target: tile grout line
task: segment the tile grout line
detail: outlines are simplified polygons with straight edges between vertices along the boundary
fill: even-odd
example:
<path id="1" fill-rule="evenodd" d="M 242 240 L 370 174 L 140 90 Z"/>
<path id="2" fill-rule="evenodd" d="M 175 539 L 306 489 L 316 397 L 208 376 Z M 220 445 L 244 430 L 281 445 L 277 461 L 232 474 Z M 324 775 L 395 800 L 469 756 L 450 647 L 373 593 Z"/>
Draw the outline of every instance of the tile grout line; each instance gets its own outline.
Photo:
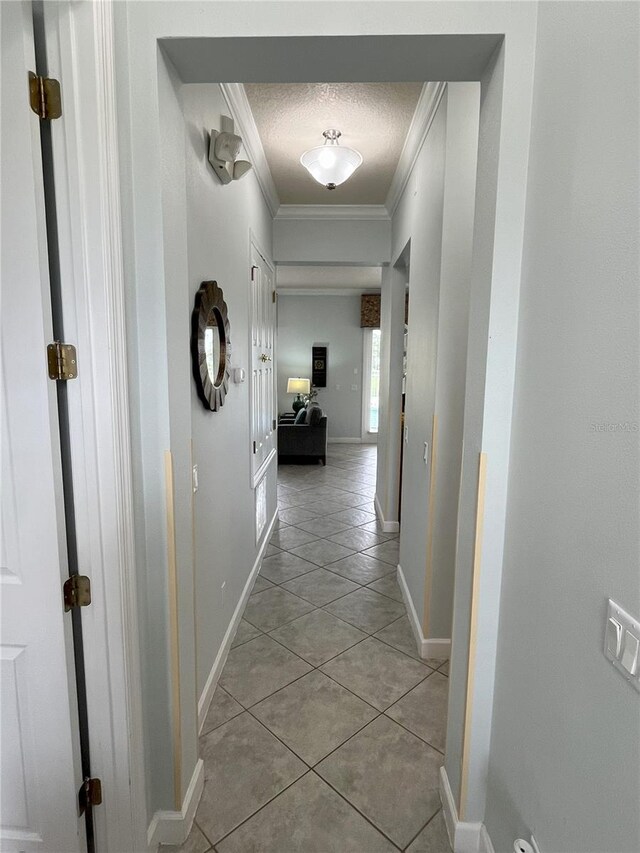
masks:
<path id="1" fill-rule="evenodd" d="M 214 844 L 195 820 L 195 824 L 211 846 L 209 850 L 215 853 L 219 844 L 238 830 L 267 806 L 271 804 L 291 787 L 311 773 L 327 786 L 352 810 L 361 816 L 375 831 L 388 840 L 396 850 L 406 850 L 424 830 L 438 814 L 440 808 L 426 821 L 408 844 L 401 847 L 395 842 L 344 795 L 334 787 L 328 780 L 324 779 L 316 769 L 318 765 L 327 759 L 381 717 L 385 717 L 389 722 L 396 725 L 401 729 L 441 755 L 444 755 L 439 749 L 403 724 L 389 716 L 387 712 L 430 677 L 448 664 L 447 658 L 435 668 L 426 663 L 419 657 L 413 657 L 376 634 L 407 617 L 406 610 L 400 617 L 395 617 L 389 622 L 373 631 L 365 629 L 346 620 L 326 609 L 330 605 L 363 589 L 367 589 L 387 600 L 400 604 L 404 603 L 385 593 L 372 588 L 370 584 L 375 584 L 393 573 L 395 566 L 371 554 L 365 554 L 367 550 L 383 545 L 385 542 L 397 540 L 397 535 L 380 534 L 382 541 L 363 549 L 353 550 L 340 542 L 334 542 L 328 537 L 362 529 L 362 533 L 371 533 L 374 537 L 377 533 L 362 528 L 372 521 L 368 521 L 360 525 L 351 525 L 343 530 L 323 536 L 318 536 L 309 542 L 292 546 L 298 550 L 318 542 L 330 542 L 352 552 L 346 556 L 323 565 L 314 563 L 310 560 L 305 560 L 312 567 L 308 571 L 280 582 L 273 581 L 265 575 L 261 577 L 273 586 L 251 595 L 259 596 L 273 587 L 283 590 L 311 607 L 309 611 L 267 630 L 255 625 L 243 615 L 242 618 L 253 628 L 259 632 L 257 636 L 238 644 L 235 648 L 239 648 L 261 637 L 267 637 L 273 641 L 311 669 L 271 693 L 248 706 L 239 701 L 229 690 L 219 685 L 222 691 L 235 701 L 241 710 L 228 719 L 201 735 L 203 739 L 244 713 L 246 713 L 306 767 L 305 771 L 227 833 Z M 253 713 L 257 706 L 280 693 L 314 672 L 319 672 L 347 693 L 361 702 L 374 712 L 374 716 L 312 765 L 310 764 Z M 367 639 L 374 639 L 411 661 L 421 664 L 425 669 L 425 676 L 399 695 L 385 709 L 381 710 L 321 669 L 343 655 L 353 650 Z M 344 624 L 361 632 L 365 635 L 325 660 L 316 665 L 304 658 L 271 633 L 317 612 L 324 612 Z M 329 571 L 335 576 L 356 584 L 357 588 L 319 605 L 286 588 L 285 584 L 319 570 Z M 357 554 L 361 554 L 389 566 L 389 572 L 364 583 L 330 569 L 332 565 Z M 352 495 L 362 496 L 367 499 L 357 506 L 345 506 L 344 511 L 354 510 L 365 512 L 367 510 L 359 510 L 359 506 L 368 505 L 373 499 L 373 495 L 347 489 L 342 486 L 331 485 L 331 481 L 323 480 L 321 488 Z M 315 486 L 311 484 L 298 488 L 284 484 L 278 484 L 294 494 L 300 494 L 314 490 Z M 298 558 L 304 560 L 299 554 L 295 554 L 291 548 L 285 548 L 270 542 L 276 550 L 271 556 L 276 556 L 281 553 L 289 553 Z M 297 524 L 309 523 L 315 519 L 311 518 L 279 528 L 285 530 L 290 527 L 314 535 L 310 531 L 306 531 Z M 315 518 L 320 519 L 340 515 L 340 509 L 329 513 L 316 513 Z M 308 503 L 325 501 L 331 502 L 332 496 L 320 496 Z M 288 508 L 304 508 L 304 504 L 294 505 Z M 368 451 L 362 451 L 362 455 L 370 458 Z M 349 454 L 344 454 L 341 458 L 350 459 Z M 332 466 L 330 461 L 326 467 L 330 468 L 340 466 Z M 448 678 L 445 673 L 440 673 L 443 677 Z M 305 480 L 310 476 L 304 473 Z M 261 565 L 258 578 L 262 569 Z M 340 476 L 337 480 L 342 481 Z"/>

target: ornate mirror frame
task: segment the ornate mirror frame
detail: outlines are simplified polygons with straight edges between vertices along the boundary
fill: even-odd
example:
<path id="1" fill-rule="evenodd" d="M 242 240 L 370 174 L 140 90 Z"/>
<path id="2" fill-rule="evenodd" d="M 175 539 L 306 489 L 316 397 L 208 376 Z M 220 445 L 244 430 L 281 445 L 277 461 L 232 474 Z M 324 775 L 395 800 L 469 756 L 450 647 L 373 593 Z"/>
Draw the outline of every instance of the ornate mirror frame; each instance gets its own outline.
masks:
<path id="1" fill-rule="evenodd" d="M 227 308 L 222 290 L 215 281 L 203 281 L 196 294 L 192 318 L 191 346 L 193 373 L 199 398 L 207 410 L 218 411 L 224 403 L 229 384 L 230 327 Z"/>

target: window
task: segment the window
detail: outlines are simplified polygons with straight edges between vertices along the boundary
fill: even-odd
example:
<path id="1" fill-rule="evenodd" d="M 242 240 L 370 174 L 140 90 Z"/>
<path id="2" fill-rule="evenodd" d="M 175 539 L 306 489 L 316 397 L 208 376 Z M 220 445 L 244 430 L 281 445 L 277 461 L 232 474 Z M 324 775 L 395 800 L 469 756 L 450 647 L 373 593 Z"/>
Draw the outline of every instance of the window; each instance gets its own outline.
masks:
<path id="1" fill-rule="evenodd" d="M 380 354 L 381 334 L 380 329 L 366 329 L 364 341 L 363 412 L 363 421 L 364 433 L 373 434 L 378 433 L 379 409 L 380 363 Z"/>

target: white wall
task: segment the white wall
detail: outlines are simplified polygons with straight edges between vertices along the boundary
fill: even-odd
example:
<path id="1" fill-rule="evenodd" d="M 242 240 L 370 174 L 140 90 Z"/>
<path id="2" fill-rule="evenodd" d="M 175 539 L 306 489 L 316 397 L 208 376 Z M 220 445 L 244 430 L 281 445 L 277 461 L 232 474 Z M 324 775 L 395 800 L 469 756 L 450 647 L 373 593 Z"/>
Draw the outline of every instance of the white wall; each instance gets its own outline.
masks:
<path id="1" fill-rule="evenodd" d="M 495 522 L 485 536 L 483 552 L 491 569 L 483 595 L 478 649 L 485 664 L 475 678 L 476 699 L 472 736 L 481 738 L 470 768 L 470 819 L 481 819 L 484 809 L 486 751 L 482 733 L 488 731 L 493 687 L 494 615 L 501 575 L 504 507 L 512 389 L 511 372 L 515 341 L 524 196 L 529 130 L 529 114 L 536 13 L 535 3 L 438 2 L 408 3 L 387 2 L 331 4 L 318 0 L 299 5 L 293 17 L 288 4 L 267 1 L 230 3 L 194 2 L 116 4 L 119 124 L 123 166 L 122 185 L 125 213 L 125 250 L 130 293 L 130 334 L 135 465 L 137 495 L 137 538 L 142 610 L 147 614 L 141 630 L 148 668 L 144 688 L 147 708 L 157 716 L 148 725 L 149 809 L 172 807 L 164 771 L 155 777 L 151 763 L 166 761 L 167 737 L 166 592 L 163 588 L 166 555 L 161 454 L 168 440 L 167 385 L 164 298 L 157 298 L 164 281 L 160 152 L 156 143 L 162 131 L 158 118 L 158 38 L 198 35 L 210 39 L 209 54 L 215 53 L 215 39 L 239 36 L 377 35 L 388 52 L 384 54 L 398 75 L 405 58 L 395 36 L 411 32 L 429 38 L 443 34 L 466 34 L 455 42 L 456 55 L 444 58 L 450 64 L 467 51 L 469 33 L 503 33 L 510 49 L 500 51 L 483 84 L 480 158 L 484 180 L 476 200 L 479 217 L 486 225 L 475 234 L 473 318 L 475 331 L 467 361 L 474 366 L 465 407 L 465 465 L 460 497 L 466 519 L 474 518 L 477 452 L 486 443 L 496 459 L 488 482 L 487 505 Z M 447 766 L 454 789 L 458 789 L 466 677 L 465 641 L 453 655 L 451 683 L 453 718 L 447 750 Z M 473 526 L 468 524 L 457 543 L 463 566 L 460 590 L 456 589 L 456 611 L 462 640 L 468 631 L 470 554 Z M 351 54 L 347 59 L 352 74 L 365 73 L 370 80 L 384 68 L 377 51 L 374 64 L 359 65 Z M 411 68 L 434 69 L 439 61 L 435 53 L 414 51 Z M 226 72 L 241 80 L 242 71 L 227 61 Z M 408 79 L 437 79 L 437 75 L 426 73 Z M 291 77 L 302 72 L 292 66 Z"/>
<path id="2" fill-rule="evenodd" d="M 514 838 L 533 831 L 542 853 L 631 853 L 640 849 L 640 697 L 605 659 L 602 651 L 607 597 L 612 597 L 638 618 L 640 614 L 639 494 L 640 448 L 639 419 L 638 158 L 639 7 L 632 3 L 543 3 L 540 7 L 509 493 L 494 713 L 486 820 L 496 851 L 511 851 Z M 635 431 L 595 431 L 593 424 L 636 423 Z"/>
<path id="3" fill-rule="evenodd" d="M 276 219 L 273 224 L 273 236 L 274 260 L 279 263 L 350 263 L 373 266 L 389 262 L 391 240 L 391 224 L 389 220 L 353 220 L 347 221 L 324 219 Z"/>
<path id="4" fill-rule="evenodd" d="M 328 418 L 328 438 L 362 438 L 362 394 L 363 330 L 360 326 L 360 296 L 287 295 L 280 293 L 278 299 L 278 327 L 277 346 L 278 368 L 278 412 L 291 411 L 293 396 L 286 393 L 287 378 L 298 376 L 311 378 L 311 353 L 313 344 L 327 345 L 327 387 L 319 389 L 317 400 Z"/>
<path id="5" fill-rule="evenodd" d="M 164 451 L 171 450 L 173 460 L 179 635 L 181 801 L 186 793 L 198 756 L 197 702 L 256 556 L 253 491 L 250 486 L 250 450 L 248 385 L 231 385 L 223 408 L 217 414 L 205 411 L 195 393 L 190 361 L 190 318 L 194 296 L 202 280 L 216 278 L 223 289 L 229 310 L 234 365 L 248 367 L 250 228 L 266 254 L 271 253 L 271 219 L 253 174 L 225 188 L 207 166 L 205 131 L 218 125 L 221 113 L 229 114 L 217 85 L 182 87 L 174 69 L 159 56 L 139 52 L 149 25 L 138 6 L 122 4 L 116 9 L 121 67 L 144 69 L 145 74 L 132 74 L 120 92 L 125 169 L 123 176 L 126 266 L 131 296 L 129 307 L 137 525 L 136 536 L 139 578 L 148 820 L 156 810 L 175 810 L 173 717 L 177 709 L 172 705 L 166 524 L 167 496 L 163 471 Z M 268 517 L 275 512 L 275 460 L 267 472 Z M 143 116 L 148 91 L 156 91 L 157 114 L 151 124 Z M 191 443 L 199 471 L 199 488 L 192 513 Z M 150 152 L 148 140 L 155 121 L 157 143 Z"/>
<path id="6" fill-rule="evenodd" d="M 423 614 L 429 502 L 429 469 L 423 458 L 425 441 L 431 448 L 437 362 L 438 313 L 442 243 L 447 107 L 447 98 L 443 96 L 407 188 L 400 201 L 393 222 L 393 245 L 394 259 L 411 240 L 409 283 L 409 321 L 405 410 L 405 425 L 408 439 L 403 448 L 402 509 L 400 544 L 400 562 L 408 588 L 421 623 Z"/>
<path id="7" fill-rule="evenodd" d="M 381 514 L 383 523 L 398 522 L 400 476 L 400 452 L 402 437 L 402 389 L 407 271 L 403 268 L 384 267 L 381 297 L 381 337 L 379 422 L 376 488 L 377 511 Z"/>
<path id="8" fill-rule="evenodd" d="M 479 84 L 456 83 L 448 85 L 393 220 L 394 259 L 410 241 L 409 323 L 405 415 L 408 442 L 404 443 L 400 563 L 426 639 L 451 638 L 458 500 L 462 449 L 466 362 L 478 136 Z M 434 439 L 432 430 L 434 412 L 438 420 L 435 485 L 432 491 L 430 457 Z M 431 560 L 428 555 L 430 515 L 433 531 Z M 389 449 L 391 457 L 397 457 L 397 445 Z M 425 441 L 428 445 L 428 459 L 424 461 Z"/>
<path id="9" fill-rule="evenodd" d="M 249 383 L 231 384 L 222 410 L 216 414 L 206 411 L 196 396 L 195 383 L 190 382 L 194 460 L 199 469 L 199 490 L 195 499 L 197 692 L 200 696 L 256 556 L 253 532 L 255 528 L 254 494 L 250 481 L 250 456 Z M 189 293 L 191 302 L 200 283 L 213 277 L 223 289 L 231 325 L 232 365 L 242 367 L 249 373 L 249 299 L 250 277 L 249 232 L 254 235 L 263 252 L 270 254 L 271 218 L 254 175 L 247 175 L 242 181 L 225 186 L 218 181 L 207 160 L 206 130 L 219 126 L 220 115 L 228 112 L 218 85 L 190 84 L 182 88 L 186 150 L 187 222 L 189 264 Z M 275 510 L 275 488 L 276 468 L 274 462 L 268 471 L 267 508 L 269 522 Z"/>

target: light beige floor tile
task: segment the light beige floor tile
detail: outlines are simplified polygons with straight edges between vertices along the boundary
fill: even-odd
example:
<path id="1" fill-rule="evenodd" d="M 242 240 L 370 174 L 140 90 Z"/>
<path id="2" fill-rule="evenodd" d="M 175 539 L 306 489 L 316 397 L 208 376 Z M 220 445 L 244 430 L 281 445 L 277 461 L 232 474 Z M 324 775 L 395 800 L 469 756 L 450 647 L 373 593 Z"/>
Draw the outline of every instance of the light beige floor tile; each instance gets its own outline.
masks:
<path id="1" fill-rule="evenodd" d="M 245 824 L 217 845 L 218 853 L 396 853 L 395 848 L 369 823 L 317 776 L 313 772 L 309 772 Z"/>
<path id="2" fill-rule="evenodd" d="M 327 537 L 331 535 L 342 531 L 352 526 L 349 523 L 341 522 L 336 519 L 329 519 L 325 517 L 319 517 L 309 521 L 303 522 L 298 526 L 307 533 L 316 537 Z"/>
<path id="3" fill-rule="evenodd" d="M 397 566 L 399 559 L 399 540 L 395 539 L 392 539 L 368 549 L 365 553 L 368 555 L 389 563 L 394 566 Z"/>
<path id="4" fill-rule="evenodd" d="M 314 765 L 374 718 L 378 714 L 373 708 L 320 672 L 314 671 L 254 706 L 252 712 L 263 724 L 309 765 Z"/>
<path id="5" fill-rule="evenodd" d="M 374 633 L 396 619 L 405 612 L 403 605 L 367 588 L 361 588 L 346 596 L 328 604 L 324 607 L 334 615 L 369 633 Z M 268 591 L 260 595 L 269 595 Z"/>
<path id="6" fill-rule="evenodd" d="M 387 715 L 440 751 L 444 752 L 446 736 L 447 706 L 449 683 L 448 678 L 435 671 L 424 681 L 419 684 L 386 711 Z"/>
<path id="7" fill-rule="evenodd" d="M 300 557 L 287 551 L 280 551 L 278 554 L 265 558 L 261 564 L 260 574 L 275 584 L 279 584 L 310 571 L 315 570 L 316 565 L 300 558 Z"/>
<path id="8" fill-rule="evenodd" d="M 350 524 L 355 527 L 365 523 L 370 522 L 375 520 L 375 516 L 373 513 L 365 511 L 359 508 L 351 508 L 347 509 L 341 508 L 340 511 L 328 516 L 330 518 L 340 520 Z"/>
<path id="9" fill-rule="evenodd" d="M 361 584 L 368 584 L 394 571 L 393 567 L 387 563 L 365 555 L 360 553 L 357 553 L 352 555 L 327 566 L 330 570 Z"/>
<path id="10" fill-rule="evenodd" d="M 196 813 L 196 821 L 205 834 L 214 844 L 303 774 L 307 768 L 302 762 L 250 715 L 245 712 L 212 732 L 201 740 L 201 753 L 205 768 L 205 784 L 202 798 Z"/>
<path id="11" fill-rule="evenodd" d="M 358 585 L 347 579 L 320 568 L 315 571 L 294 579 L 282 585 L 282 589 L 290 592 L 310 602 L 318 607 L 329 603 L 360 588 Z"/>
<path id="12" fill-rule="evenodd" d="M 273 586 L 272 582 L 268 581 L 265 577 L 258 575 L 254 583 L 252 590 L 252 594 L 258 593 Z"/>
<path id="13" fill-rule="evenodd" d="M 203 736 L 244 711 L 243 707 L 221 687 L 218 685 L 216 689 L 204 722 L 201 734 Z"/>
<path id="14" fill-rule="evenodd" d="M 337 561 L 353 554 L 355 549 L 351 549 L 328 539 L 319 539 L 309 544 L 290 552 L 321 567 Z"/>
<path id="15" fill-rule="evenodd" d="M 315 610 L 269 633 L 271 636 L 302 658 L 314 666 L 319 666 L 359 642 L 365 639 L 368 635 L 353 626 L 322 610 Z"/>
<path id="16" fill-rule="evenodd" d="M 395 573 L 390 573 L 384 577 L 368 585 L 368 588 L 399 602 L 403 602 L 402 592 L 401 591 Z"/>
<path id="17" fill-rule="evenodd" d="M 321 670 L 373 706 L 381 710 L 390 706 L 431 673 L 429 668 L 372 637 L 346 651 L 322 666 Z"/>
<path id="18" fill-rule="evenodd" d="M 273 534 L 271 538 L 271 543 L 282 549 L 287 549 L 294 548 L 315 540 L 318 536 L 315 534 L 303 529 L 298 526 L 291 526 L 284 529 L 280 529 Z"/>
<path id="19" fill-rule="evenodd" d="M 309 671 L 311 667 L 304 661 L 266 635 L 262 636 L 231 650 L 220 678 L 220 686 L 245 707 L 249 707 Z"/>
<path id="20" fill-rule="evenodd" d="M 407 849 L 407 853 L 452 853 L 452 849 L 450 845 L 445 822 L 442 810 L 440 810 L 420 833 Z"/>
<path id="21" fill-rule="evenodd" d="M 261 635 L 262 633 L 259 629 L 247 622 L 243 619 L 238 626 L 234 639 L 231 646 L 232 649 Z"/>
<path id="22" fill-rule="evenodd" d="M 414 658 L 421 661 L 432 669 L 436 669 L 443 663 L 442 659 L 436 659 L 432 658 L 422 659 L 418 651 L 416 640 L 408 619 L 405 615 L 376 633 L 376 638 Z"/>
<path id="23" fill-rule="evenodd" d="M 246 621 L 263 631 L 269 631 L 295 619 L 312 609 L 312 605 L 307 601 L 301 599 L 280 587 L 271 587 L 271 588 L 251 596 L 246 607 L 244 617 Z"/>
<path id="24" fill-rule="evenodd" d="M 372 547 L 386 540 L 375 534 L 358 527 L 330 536 L 328 540 L 343 545 L 355 551 L 361 551 Z"/>
<path id="25" fill-rule="evenodd" d="M 409 844 L 424 825 L 440 808 L 439 787 L 439 771 L 443 758 L 439 753 L 385 717 L 379 717 L 316 766 L 318 774 L 323 778 L 402 849 Z"/>

